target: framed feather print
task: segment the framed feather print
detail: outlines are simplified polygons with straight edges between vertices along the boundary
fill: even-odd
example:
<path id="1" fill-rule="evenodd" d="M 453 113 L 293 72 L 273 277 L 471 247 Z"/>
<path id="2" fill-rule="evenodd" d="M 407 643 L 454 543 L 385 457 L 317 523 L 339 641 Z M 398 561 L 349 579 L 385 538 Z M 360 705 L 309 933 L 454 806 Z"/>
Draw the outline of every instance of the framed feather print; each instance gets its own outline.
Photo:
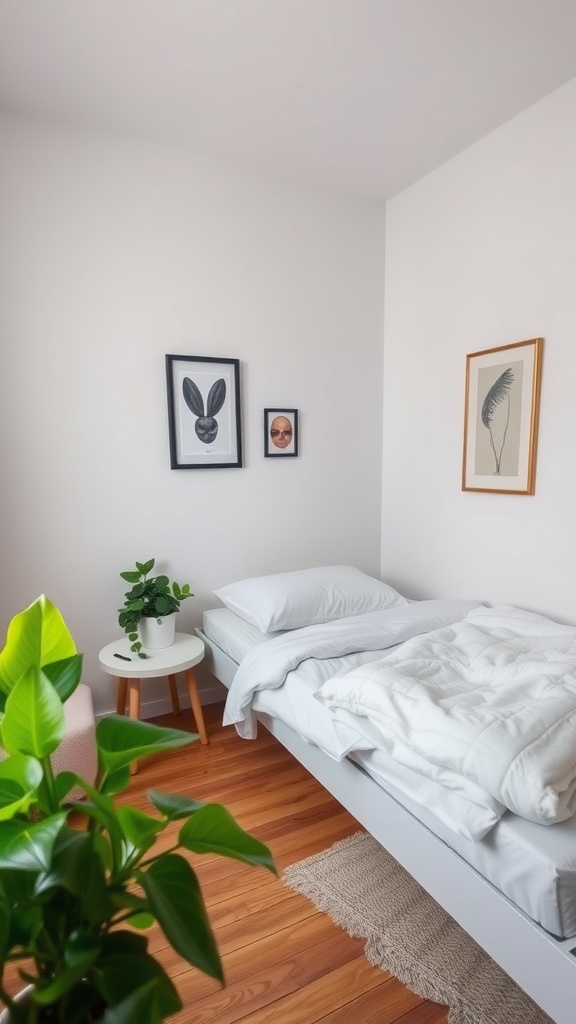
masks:
<path id="1" fill-rule="evenodd" d="M 462 490 L 534 495 L 540 386 L 543 338 L 536 338 L 469 354 L 466 358 L 466 370 Z"/>

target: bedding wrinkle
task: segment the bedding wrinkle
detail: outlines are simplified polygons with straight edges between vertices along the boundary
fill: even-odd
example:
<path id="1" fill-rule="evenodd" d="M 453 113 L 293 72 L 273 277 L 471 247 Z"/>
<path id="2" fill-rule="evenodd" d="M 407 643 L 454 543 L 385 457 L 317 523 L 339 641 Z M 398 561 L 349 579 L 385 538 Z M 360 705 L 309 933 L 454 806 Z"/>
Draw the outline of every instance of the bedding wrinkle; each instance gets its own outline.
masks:
<path id="1" fill-rule="evenodd" d="M 405 608 L 392 609 L 289 632 L 261 643 L 243 657 L 229 690 L 224 712 L 224 725 L 233 724 L 240 736 L 249 740 L 257 734 L 257 714 L 279 717 L 306 741 L 316 746 L 332 759 L 341 760 L 354 752 L 383 751 L 392 771 L 393 763 L 392 743 L 383 739 L 366 719 L 362 728 L 354 716 L 338 718 L 317 699 L 309 700 L 310 694 L 316 698 L 326 680 L 339 678 L 354 668 L 382 658 L 387 643 L 392 650 L 414 634 L 429 632 L 461 619 L 479 603 L 475 601 L 440 599 L 413 603 Z M 438 769 L 435 780 L 425 764 L 412 765 L 410 792 L 413 798 L 425 806 L 453 831 L 474 842 L 486 835 L 504 813 L 504 806 L 461 776 L 455 777 L 446 769 Z"/>
<path id="2" fill-rule="evenodd" d="M 256 735 L 256 722 L 251 710 L 251 704 L 255 693 L 263 689 L 280 687 L 290 673 L 309 658 L 319 662 L 362 652 L 375 656 L 415 635 L 433 630 L 465 615 L 478 602 L 443 599 L 424 601 L 353 616 L 286 632 L 250 651 L 242 660 L 229 691 L 224 712 L 224 724 L 234 724 L 242 737 L 250 739 Z"/>
<path id="3" fill-rule="evenodd" d="M 442 768 L 445 785 L 451 773 L 462 776 L 513 812 L 543 825 L 568 819 L 576 809 L 576 628 L 561 625 L 524 610 L 504 606 L 496 609 L 478 608 L 453 626 L 410 639 L 397 651 L 386 652 L 379 661 L 355 669 L 342 678 L 325 682 L 318 696 L 336 716 L 374 735 L 374 730 L 401 761 L 433 776 Z"/>

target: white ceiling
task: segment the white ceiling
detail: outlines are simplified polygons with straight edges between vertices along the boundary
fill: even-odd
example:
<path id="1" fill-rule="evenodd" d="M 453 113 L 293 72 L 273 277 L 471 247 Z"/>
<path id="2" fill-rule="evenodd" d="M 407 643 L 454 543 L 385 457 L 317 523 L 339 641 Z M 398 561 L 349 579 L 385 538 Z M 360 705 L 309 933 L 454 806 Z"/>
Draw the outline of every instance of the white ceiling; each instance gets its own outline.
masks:
<path id="1" fill-rule="evenodd" d="M 387 199 L 576 75 L 576 0 L 0 0 L 0 107 L 185 147 L 194 151 L 377 198 Z"/>

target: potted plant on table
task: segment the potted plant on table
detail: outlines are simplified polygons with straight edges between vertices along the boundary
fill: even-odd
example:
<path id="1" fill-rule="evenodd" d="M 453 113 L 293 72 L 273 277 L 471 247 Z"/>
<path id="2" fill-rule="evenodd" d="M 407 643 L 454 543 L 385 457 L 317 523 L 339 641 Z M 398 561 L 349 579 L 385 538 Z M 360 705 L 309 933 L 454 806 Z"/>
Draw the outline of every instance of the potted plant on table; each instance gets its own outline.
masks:
<path id="1" fill-rule="evenodd" d="M 175 582 L 170 582 L 167 575 L 150 576 L 156 560 L 152 558 L 145 562 L 135 562 L 135 569 L 126 571 L 120 573 L 121 578 L 133 585 L 125 595 L 124 607 L 119 610 L 118 622 L 131 642 L 131 651 L 137 654 L 139 658 L 146 658 L 147 654 L 142 651 L 142 647 L 157 648 L 170 646 L 174 642 L 175 620 L 174 615 L 179 609 L 182 601 L 193 596 L 189 584 L 181 585 Z M 161 627 L 161 633 L 156 627 Z"/>
<path id="2" fill-rule="evenodd" d="M 51 758 L 64 736 L 64 704 L 80 681 L 82 659 L 58 609 L 43 595 L 11 621 L 0 662 L 0 743 L 8 756 L 0 764 L 0 996 L 15 1024 L 87 1024 L 101 1019 L 106 1024 L 158 1024 L 183 1007 L 179 995 L 162 966 L 148 950 L 148 939 L 139 931 L 157 922 L 172 947 L 188 962 L 223 983 L 222 966 L 195 872 L 183 851 L 217 853 L 275 871 L 269 849 L 240 827 L 223 806 L 154 791 L 147 793 L 154 814 L 117 802 L 116 797 L 129 786 L 131 762 L 196 741 L 196 735 L 114 715 L 101 719 L 96 728 L 100 781 L 94 786 L 73 772 L 53 773 Z M 4 980 L 6 963 L 21 962 L 20 977 L 28 987 L 23 1001 L 10 998 Z M 83 802 L 67 803 L 69 792 L 79 786 L 85 795 Z M 167 831 L 166 839 L 155 849 L 156 840 Z"/>

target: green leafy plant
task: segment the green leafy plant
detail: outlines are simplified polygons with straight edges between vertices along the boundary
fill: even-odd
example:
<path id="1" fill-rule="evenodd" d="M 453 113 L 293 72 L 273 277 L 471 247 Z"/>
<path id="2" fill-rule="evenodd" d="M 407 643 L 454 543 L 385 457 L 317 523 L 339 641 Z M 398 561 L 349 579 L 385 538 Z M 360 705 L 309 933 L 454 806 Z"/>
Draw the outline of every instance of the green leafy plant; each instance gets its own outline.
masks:
<path id="1" fill-rule="evenodd" d="M 129 785 L 132 762 L 193 742 L 197 735 L 115 715 L 100 719 L 96 728 L 100 780 L 94 785 L 68 770 L 54 775 L 51 759 L 65 735 L 64 704 L 80 682 L 82 661 L 60 611 L 43 595 L 11 621 L 0 659 L 0 742 L 7 756 L 0 764 L 0 995 L 17 1024 L 80 1024 L 101 1019 L 106 1024 L 159 1024 L 182 1007 L 179 994 L 161 965 L 148 950 L 148 938 L 140 931 L 157 922 L 172 948 L 189 963 L 223 983 L 223 969 L 199 885 L 188 854 L 215 853 L 275 872 L 270 850 L 239 826 L 223 806 L 149 790 L 150 814 L 116 800 Z M 24 1003 L 14 1001 L 4 988 L 5 966 L 17 961 L 22 982 L 32 987 Z M 66 798 L 74 787 L 81 787 L 86 800 L 69 803 Z M 154 844 L 166 832 L 159 851 Z"/>
<path id="2" fill-rule="evenodd" d="M 149 576 L 156 562 L 153 558 L 143 563 L 135 562 L 135 569 L 119 573 L 121 578 L 132 585 L 131 589 L 126 593 L 124 606 L 119 611 L 118 621 L 131 643 L 131 650 L 141 658 L 148 657 L 142 650 L 142 644 L 138 635 L 138 627 L 142 616 L 158 619 L 177 612 L 182 601 L 193 596 L 189 584 L 178 585 L 175 581 L 171 583 L 166 575 Z"/>

